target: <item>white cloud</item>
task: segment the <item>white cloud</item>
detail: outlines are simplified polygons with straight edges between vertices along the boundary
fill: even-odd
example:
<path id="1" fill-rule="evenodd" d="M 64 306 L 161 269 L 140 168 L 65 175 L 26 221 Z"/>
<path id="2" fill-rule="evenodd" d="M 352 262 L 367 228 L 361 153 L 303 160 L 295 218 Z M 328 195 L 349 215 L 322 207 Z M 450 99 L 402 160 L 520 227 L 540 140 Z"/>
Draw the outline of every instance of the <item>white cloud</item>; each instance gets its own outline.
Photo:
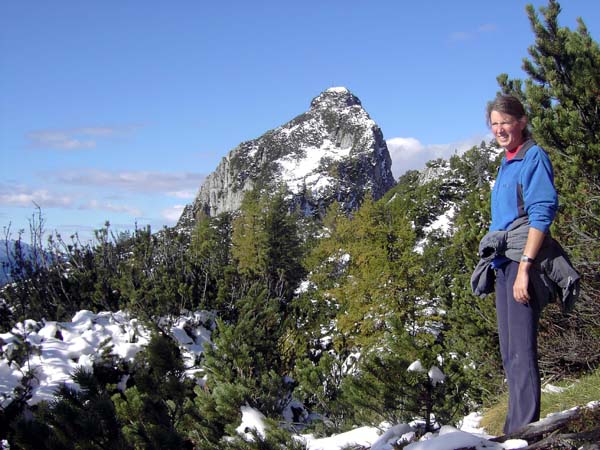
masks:
<path id="1" fill-rule="evenodd" d="M 393 174 L 396 179 L 409 170 L 420 170 L 425 167 L 425 163 L 431 160 L 440 158 L 447 159 L 456 153 L 461 154 L 475 145 L 486 139 L 486 136 L 472 136 L 474 137 L 457 142 L 445 144 L 432 144 L 426 145 L 422 143 L 417 139 L 410 137 L 406 138 L 400 137 L 392 138 L 387 140 L 387 145 L 392 161 L 392 170 Z"/>
<path id="2" fill-rule="evenodd" d="M 62 172 L 57 175 L 57 180 L 62 183 L 83 186 L 91 186 L 114 187 L 128 191 L 141 192 L 164 192 L 179 198 L 193 198 L 195 194 L 189 194 L 189 189 L 197 189 L 205 178 L 204 174 L 190 172 L 172 173 L 164 173 L 144 171 L 130 172 L 115 172 L 95 170 L 90 170 Z"/>
<path id="3" fill-rule="evenodd" d="M 484 24 L 478 27 L 478 32 L 483 33 L 489 32 L 493 32 L 497 31 L 497 26 L 494 24 Z"/>
<path id="4" fill-rule="evenodd" d="M 78 206 L 78 209 L 83 210 L 98 210 L 129 214 L 131 216 L 135 217 L 139 217 L 143 215 L 142 211 L 139 209 L 134 207 L 123 205 L 116 205 L 109 202 L 100 202 L 94 199 L 92 199 L 85 203 Z"/>
<path id="5" fill-rule="evenodd" d="M 465 41 L 470 39 L 473 37 L 473 33 L 462 31 L 451 32 L 450 37 L 451 41 Z"/>
<path id="6" fill-rule="evenodd" d="M 477 38 L 480 35 L 484 33 L 488 33 L 497 31 L 497 25 L 489 23 L 487 24 L 483 24 L 479 26 L 473 31 L 457 31 L 450 33 L 449 38 L 451 42 L 462 42 Z"/>
<path id="7" fill-rule="evenodd" d="M 186 205 L 175 205 L 172 207 L 168 208 L 161 211 L 161 217 L 168 221 L 169 223 L 174 224 L 178 221 Z"/>
<path id="8" fill-rule="evenodd" d="M 100 210 L 114 212 L 125 213 L 135 217 L 142 217 L 142 211 L 138 208 L 130 206 L 115 204 L 109 201 L 100 201 L 93 199 L 88 200 L 81 203 L 82 195 L 78 193 L 74 195 L 67 195 L 45 189 L 35 189 L 20 185 L 14 186 L 0 184 L 0 205 L 5 206 L 31 208 L 37 206 L 43 209 L 56 208 L 87 210 Z"/>
<path id="9" fill-rule="evenodd" d="M 97 143 L 93 140 L 82 140 L 77 138 L 73 135 L 64 132 L 56 131 L 38 131 L 29 133 L 26 137 L 29 141 L 30 147 L 37 148 L 48 148 L 64 150 L 75 150 L 95 148 Z"/>
<path id="10" fill-rule="evenodd" d="M 98 138 L 107 138 L 128 135 L 140 126 L 128 125 L 127 126 L 107 127 L 87 127 L 64 129 L 57 129 L 35 130 L 25 134 L 30 148 L 63 150 L 70 151 L 76 150 L 91 149 L 96 148 Z"/>
<path id="11" fill-rule="evenodd" d="M 408 161 L 424 151 L 424 145 L 418 140 L 411 137 L 407 138 L 399 137 L 388 139 L 387 141 L 387 145 L 393 160 L 403 160 Z"/>
<path id="12" fill-rule="evenodd" d="M 0 195 L 0 205 L 22 207 L 26 207 L 30 208 L 36 205 L 40 206 L 41 208 L 72 207 L 74 202 L 73 198 L 68 196 L 52 193 L 45 189 L 31 190 L 22 187 L 18 187 L 12 190 L 8 189 L 2 185 Z"/>

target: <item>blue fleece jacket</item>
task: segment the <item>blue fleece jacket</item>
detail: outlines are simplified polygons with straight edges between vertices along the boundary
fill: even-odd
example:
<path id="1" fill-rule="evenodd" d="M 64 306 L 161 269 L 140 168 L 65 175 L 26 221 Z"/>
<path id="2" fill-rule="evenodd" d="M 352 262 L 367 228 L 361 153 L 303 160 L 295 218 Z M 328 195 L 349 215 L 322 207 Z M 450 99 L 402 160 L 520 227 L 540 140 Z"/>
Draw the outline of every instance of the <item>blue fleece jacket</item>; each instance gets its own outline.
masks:
<path id="1" fill-rule="evenodd" d="M 527 215 L 529 219 L 530 226 L 547 233 L 556 213 L 558 206 L 558 200 L 556 191 L 554 187 L 554 179 L 552 165 L 546 152 L 533 141 L 528 139 L 523 145 L 516 155 L 509 161 L 504 157 L 501 163 L 496 181 L 491 194 L 491 206 L 492 222 L 490 226 L 490 231 L 506 230 L 516 218 Z"/>

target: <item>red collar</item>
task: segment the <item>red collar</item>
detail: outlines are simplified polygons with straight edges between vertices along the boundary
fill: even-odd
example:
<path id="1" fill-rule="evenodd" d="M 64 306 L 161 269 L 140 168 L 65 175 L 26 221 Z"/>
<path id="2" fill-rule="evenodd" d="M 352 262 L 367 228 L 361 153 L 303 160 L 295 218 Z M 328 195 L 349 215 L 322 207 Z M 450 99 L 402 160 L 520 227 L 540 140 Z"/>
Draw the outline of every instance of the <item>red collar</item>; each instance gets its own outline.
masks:
<path id="1" fill-rule="evenodd" d="M 507 161 L 509 161 L 513 159 L 522 147 L 524 143 L 523 143 L 511 151 L 506 150 L 505 154 L 506 156 Z"/>

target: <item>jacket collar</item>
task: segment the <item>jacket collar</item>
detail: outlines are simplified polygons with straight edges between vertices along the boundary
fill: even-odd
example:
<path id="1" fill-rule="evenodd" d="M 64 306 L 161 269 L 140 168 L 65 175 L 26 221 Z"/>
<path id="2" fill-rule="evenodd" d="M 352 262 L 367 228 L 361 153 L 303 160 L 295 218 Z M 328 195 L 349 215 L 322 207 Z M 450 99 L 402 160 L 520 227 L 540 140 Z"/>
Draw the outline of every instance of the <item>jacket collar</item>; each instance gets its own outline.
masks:
<path id="1" fill-rule="evenodd" d="M 522 160 L 525 156 L 527 151 L 532 147 L 536 145 L 536 142 L 532 139 L 528 139 L 523 143 L 521 147 L 517 153 L 511 160 L 511 161 L 516 160 Z"/>

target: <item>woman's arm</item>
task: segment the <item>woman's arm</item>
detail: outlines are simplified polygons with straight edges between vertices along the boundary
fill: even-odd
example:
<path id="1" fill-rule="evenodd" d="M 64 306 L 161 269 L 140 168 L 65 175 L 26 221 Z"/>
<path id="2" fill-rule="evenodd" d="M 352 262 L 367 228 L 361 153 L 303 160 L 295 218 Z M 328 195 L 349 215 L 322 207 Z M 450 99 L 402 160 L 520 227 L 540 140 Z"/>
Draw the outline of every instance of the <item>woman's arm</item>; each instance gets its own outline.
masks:
<path id="1" fill-rule="evenodd" d="M 513 286 L 513 295 L 516 301 L 525 304 L 529 302 L 530 298 L 528 290 L 529 282 L 529 271 L 533 263 L 521 261 L 519 265 L 518 273 Z M 530 226 L 528 236 L 524 250 L 522 254 L 532 259 L 536 258 L 544 240 L 545 236 L 544 232 Z"/>

